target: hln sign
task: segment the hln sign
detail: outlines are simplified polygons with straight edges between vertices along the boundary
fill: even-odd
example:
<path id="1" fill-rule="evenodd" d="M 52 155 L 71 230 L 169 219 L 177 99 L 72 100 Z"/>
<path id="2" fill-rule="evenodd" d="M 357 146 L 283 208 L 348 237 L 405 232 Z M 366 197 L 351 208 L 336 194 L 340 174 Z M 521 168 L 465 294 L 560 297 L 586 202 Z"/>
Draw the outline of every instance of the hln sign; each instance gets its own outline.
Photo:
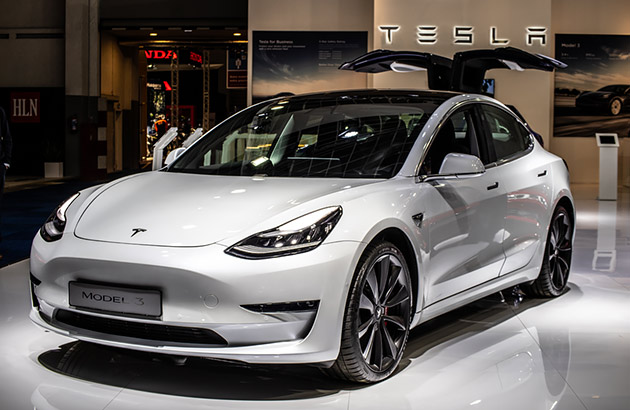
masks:
<path id="1" fill-rule="evenodd" d="M 41 101 L 39 92 L 15 92 L 10 94 L 10 118 L 12 123 L 40 123 L 40 105 Z"/>

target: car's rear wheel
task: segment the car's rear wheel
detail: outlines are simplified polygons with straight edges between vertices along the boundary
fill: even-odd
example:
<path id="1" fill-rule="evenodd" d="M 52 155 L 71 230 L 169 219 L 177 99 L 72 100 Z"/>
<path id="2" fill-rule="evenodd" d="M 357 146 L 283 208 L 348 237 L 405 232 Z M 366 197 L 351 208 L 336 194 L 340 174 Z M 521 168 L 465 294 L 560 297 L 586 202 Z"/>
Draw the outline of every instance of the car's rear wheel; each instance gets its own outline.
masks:
<path id="1" fill-rule="evenodd" d="M 621 113 L 622 109 L 622 103 L 620 99 L 619 98 L 615 98 L 610 102 L 609 106 L 610 114 L 614 116 L 618 115 Z"/>
<path id="2" fill-rule="evenodd" d="M 541 297 L 555 297 L 561 295 L 564 291 L 567 285 L 571 262 L 572 250 L 573 226 L 573 222 L 570 215 L 564 207 L 558 206 L 554 212 L 549 229 L 541 270 L 537 279 L 530 285 L 527 288 L 533 295 Z"/>
<path id="3" fill-rule="evenodd" d="M 341 348 L 336 363 L 327 371 L 334 376 L 356 382 L 375 382 L 385 379 L 393 373 L 399 364 L 407 341 L 412 315 L 412 291 L 409 270 L 402 252 L 391 243 L 384 242 L 367 249 L 360 261 L 351 286 L 345 312 L 341 338 Z"/>

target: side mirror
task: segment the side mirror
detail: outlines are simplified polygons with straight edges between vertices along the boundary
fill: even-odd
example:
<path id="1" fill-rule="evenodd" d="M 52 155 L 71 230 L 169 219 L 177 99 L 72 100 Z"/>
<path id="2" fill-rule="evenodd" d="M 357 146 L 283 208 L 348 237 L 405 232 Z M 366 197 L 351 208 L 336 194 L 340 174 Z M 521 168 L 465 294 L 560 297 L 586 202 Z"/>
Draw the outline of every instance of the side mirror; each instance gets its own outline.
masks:
<path id="1" fill-rule="evenodd" d="M 175 149 L 169 153 L 164 163 L 165 167 L 169 165 L 173 162 L 179 157 L 186 151 L 186 148 L 181 147 Z"/>
<path id="2" fill-rule="evenodd" d="M 442 163 L 439 172 L 440 175 L 455 175 L 459 176 L 470 175 L 478 175 L 485 172 L 485 167 L 479 158 L 473 155 L 458 153 L 448 153 Z"/>

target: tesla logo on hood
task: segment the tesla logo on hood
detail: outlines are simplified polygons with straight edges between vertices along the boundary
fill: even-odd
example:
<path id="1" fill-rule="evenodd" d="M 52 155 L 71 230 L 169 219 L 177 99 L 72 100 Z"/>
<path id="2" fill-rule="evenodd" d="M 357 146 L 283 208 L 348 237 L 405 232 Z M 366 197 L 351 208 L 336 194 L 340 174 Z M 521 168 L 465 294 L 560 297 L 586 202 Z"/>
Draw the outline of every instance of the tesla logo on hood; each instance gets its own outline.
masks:
<path id="1" fill-rule="evenodd" d="M 146 232 L 147 230 L 143 228 L 132 228 L 133 234 L 130 236 L 133 237 L 139 233 Z"/>

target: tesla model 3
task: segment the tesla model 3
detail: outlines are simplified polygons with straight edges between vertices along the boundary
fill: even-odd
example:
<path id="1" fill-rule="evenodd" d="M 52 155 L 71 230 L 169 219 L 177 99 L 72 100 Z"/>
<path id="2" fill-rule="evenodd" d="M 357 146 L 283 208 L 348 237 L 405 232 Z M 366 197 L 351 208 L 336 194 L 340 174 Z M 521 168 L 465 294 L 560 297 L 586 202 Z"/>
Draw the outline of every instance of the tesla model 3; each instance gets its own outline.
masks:
<path id="1" fill-rule="evenodd" d="M 438 315 L 505 288 L 521 284 L 532 296 L 553 297 L 565 292 L 570 268 L 575 215 L 566 166 L 562 159 L 544 150 L 520 118 L 499 101 L 470 91 L 488 68 L 534 68 L 551 70 L 560 63 L 548 58 L 506 49 L 445 59 L 420 53 L 374 52 L 341 67 L 356 71 L 411 71 L 428 66 L 433 90 L 353 90 L 284 97 L 256 104 L 224 121 L 186 150 L 175 152 L 163 170 L 134 175 L 78 192 L 59 206 L 34 238 L 30 260 L 32 301 L 31 319 L 43 328 L 84 341 L 137 350 L 249 362 L 317 364 L 336 376 L 358 382 L 376 382 L 393 374 L 401 359 L 410 329 Z"/>

